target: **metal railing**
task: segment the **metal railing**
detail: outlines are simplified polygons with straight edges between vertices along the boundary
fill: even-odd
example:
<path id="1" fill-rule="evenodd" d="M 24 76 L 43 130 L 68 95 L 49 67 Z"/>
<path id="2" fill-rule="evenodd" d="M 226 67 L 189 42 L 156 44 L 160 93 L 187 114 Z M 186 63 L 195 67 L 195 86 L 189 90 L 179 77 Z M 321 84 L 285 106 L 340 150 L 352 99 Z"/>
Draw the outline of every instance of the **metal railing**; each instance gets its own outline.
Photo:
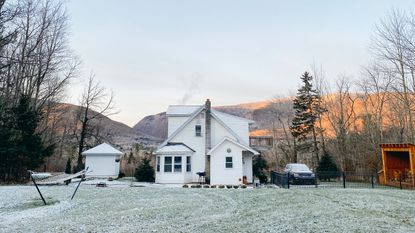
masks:
<path id="1" fill-rule="evenodd" d="M 377 173 L 349 172 L 317 172 L 312 175 L 303 176 L 295 175 L 292 173 L 281 173 L 272 171 L 270 175 L 271 183 L 283 188 L 352 188 L 407 188 L 408 180 L 400 179 L 395 181 L 394 185 L 389 184 L 384 184 Z"/>

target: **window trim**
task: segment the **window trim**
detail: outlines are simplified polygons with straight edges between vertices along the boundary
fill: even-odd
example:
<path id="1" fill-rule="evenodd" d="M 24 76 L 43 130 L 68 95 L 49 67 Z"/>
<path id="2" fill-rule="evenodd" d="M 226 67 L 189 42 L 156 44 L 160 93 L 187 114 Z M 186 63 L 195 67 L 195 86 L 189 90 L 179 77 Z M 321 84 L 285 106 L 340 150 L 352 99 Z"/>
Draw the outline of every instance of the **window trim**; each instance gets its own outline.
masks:
<path id="1" fill-rule="evenodd" d="M 157 156 L 156 159 L 156 172 L 160 172 L 160 164 L 161 164 L 160 160 L 160 156 Z"/>
<path id="2" fill-rule="evenodd" d="M 173 163 L 173 172 L 176 173 L 180 173 L 184 170 L 182 169 L 183 161 L 182 156 L 174 156 Z M 178 159 L 180 159 L 180 164 L 177 163 L 176 165 L 176 159 L 180 158 Z M 176 166 L 180 166 L 180 170 L 176 171 Z"/>
<path id="3" fill-rule="evenodd" d="M 186 172 L 191 172 L 191 156 L 186 156 Z"/>
<path id="4" fill-rule="evenodd" d="M 201 124 L 196 124 L 195 127 L 195 136 L 197 137 L 201 137 L 202 135 L 202 128 Z M 198 129 L 199 127 L 199 131 Z"/>
<path id="5" fill-rule="evenodd" d="M 233 169 L 233 157 L 231 156 L 225 156 L 225 168 L 228 169 Z M 229 157 L 231 160 L 229 163 L 227 160 Z M 230 164 L 230 167 L 227 166 Z"/>
<path id="6" fill-rule="evenodd" d="M 171 156 L 166 156 L 165 155 L 164 160 L 163 172 L 168 173 L 172 173 L 173 169 L 173 157 Z M 168 158 L 172 159 L 170 161 L 170 163 L 166 163 L 166 159 Z M 170 171 L 166 171 L 166 167 L 170 167 Z"/>

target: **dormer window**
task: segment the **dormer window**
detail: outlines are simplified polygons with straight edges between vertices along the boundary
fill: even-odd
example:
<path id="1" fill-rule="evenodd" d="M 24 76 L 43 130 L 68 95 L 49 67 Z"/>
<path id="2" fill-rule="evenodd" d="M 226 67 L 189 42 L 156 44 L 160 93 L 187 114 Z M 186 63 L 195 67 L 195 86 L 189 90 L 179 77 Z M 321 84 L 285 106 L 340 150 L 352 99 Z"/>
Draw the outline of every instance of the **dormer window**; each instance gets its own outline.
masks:
<path id="1" fill-rule="evenodd" d="M 196 136 L 200 137 L 202 133 L 201 130 L 201 125 L 195 125 L 195 136 Z"/>

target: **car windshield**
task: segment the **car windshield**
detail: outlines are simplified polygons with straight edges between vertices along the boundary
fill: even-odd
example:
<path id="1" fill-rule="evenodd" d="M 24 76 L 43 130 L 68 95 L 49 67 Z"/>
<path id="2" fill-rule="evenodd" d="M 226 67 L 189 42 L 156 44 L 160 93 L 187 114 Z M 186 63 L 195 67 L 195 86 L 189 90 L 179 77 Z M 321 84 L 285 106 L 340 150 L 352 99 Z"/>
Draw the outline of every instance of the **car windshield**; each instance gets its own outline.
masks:
<path id="1" fill-rule="evenodd" d="M 310 169 L 304 164 L 291 164 L 291 170 L 298 171 L 310 171 Z"/>

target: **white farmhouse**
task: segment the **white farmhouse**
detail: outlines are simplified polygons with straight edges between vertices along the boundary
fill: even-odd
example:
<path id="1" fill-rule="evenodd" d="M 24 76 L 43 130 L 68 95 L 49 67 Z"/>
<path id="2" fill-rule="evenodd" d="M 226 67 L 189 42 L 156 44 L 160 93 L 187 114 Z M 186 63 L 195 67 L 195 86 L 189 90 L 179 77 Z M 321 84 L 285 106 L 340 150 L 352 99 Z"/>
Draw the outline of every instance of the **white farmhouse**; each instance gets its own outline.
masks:
<path id="1" fill-rule="evenodd" d="M 210 179 L 210 184 L 230 184 L 234 185 L 241 184 L 245 178 L 247 182 L 252 183 L 252 157 L 260 153 L 249 147 L 249 126 L 253 121 L 211 109 L 211 104 L 208 99 L 204 105 L 177 105 L 169 106 L 167 111 L 168 123 L 168 138 L 160 145 L 155 153 L 156 157 L 156 183 L 177 183 L 181 184 L 195 182 L 199 182 L 199 172 L 205 172 L 208 179 Z"/>
<path id="2" fill-rule="evenodd" d="M 86 176 L 95 177 L 103 177 L 107 178 L 110 177 L 114 178 L 118 177 L 120 168 L 120 157 L 123 153 L 106 143 L 104 143 L 97 146 L 81 153 L 85 158 L 85 166 L 90 172 L 87 173 Z"/>

